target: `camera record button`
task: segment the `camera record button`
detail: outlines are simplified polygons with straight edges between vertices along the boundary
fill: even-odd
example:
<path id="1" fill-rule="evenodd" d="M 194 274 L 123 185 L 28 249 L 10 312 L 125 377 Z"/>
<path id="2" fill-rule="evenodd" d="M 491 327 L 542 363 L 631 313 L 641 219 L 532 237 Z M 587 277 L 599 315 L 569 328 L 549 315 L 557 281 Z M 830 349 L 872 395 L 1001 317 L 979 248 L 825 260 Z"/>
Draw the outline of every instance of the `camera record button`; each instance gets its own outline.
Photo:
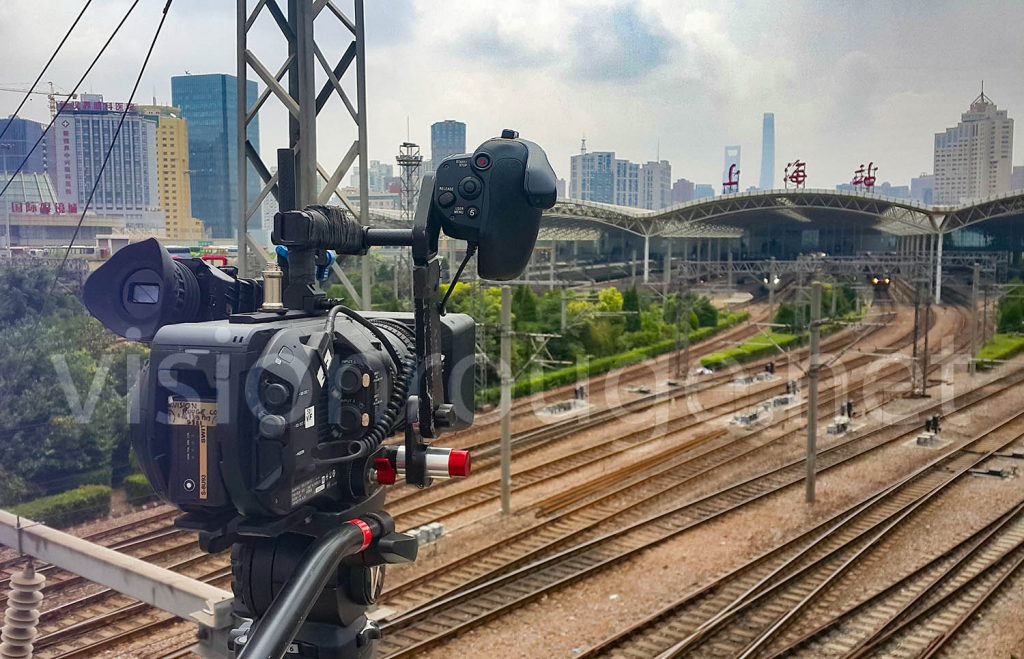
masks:
<path id="1" fill-rule="evenodd" d="M 476 168 L 480 170 L 486 170 L 491 164 L 491 160 L 490 156 L 486 153 L 479 153 L 474 156 L 473 164 Z"/>

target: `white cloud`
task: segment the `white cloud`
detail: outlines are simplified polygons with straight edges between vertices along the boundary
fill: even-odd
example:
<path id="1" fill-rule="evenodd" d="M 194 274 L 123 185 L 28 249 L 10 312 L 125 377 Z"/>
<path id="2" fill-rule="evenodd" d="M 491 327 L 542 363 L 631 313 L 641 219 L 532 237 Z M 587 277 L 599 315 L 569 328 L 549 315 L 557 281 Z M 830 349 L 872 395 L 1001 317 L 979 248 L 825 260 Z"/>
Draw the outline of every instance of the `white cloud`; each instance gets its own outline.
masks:
<path id="1" fill-rule="evenodd" d="M 852 8 L 808 0 L 779 3 L 658 0 L 506 0 L 369 0 L 367 4 L 370 153 L 373 159 L 391 160 L 406 135 L 406 116 L 410 118 L 412 138 L 429 150 L 429 123 L 450 117 L 468 122 L 468 148 L 509 126 L 543 144 L 563 177 L 584 133 L 591 148 L 613 150 L 632 160 L 654 159 L 657 150 L 673 163 L 673 176 L 717 183 L 724 144 L 742 144 L 745 179 L 759 168 L 761 113 L 776 112 L 778 160 L 805 158 L 816 185 L 830 186 L 849 177 L 850 162 L 873 158 L 882 166 L 882 177 L 901 184 L 931 166 L 931 134 L 955 123 L 985 77 L 987 92 L 1014 117 L 1024 103 L 1018 72 L 1024 49 L 1017 28 L 1024 19 L 1024 4 L 978 0 L 967 9 L 944 2 L 885 8 L 877 4 Z M 185 72 L 234 72 L 234 3 L 177 0 L 141 91 L 169 102 L 169 76 Z M 4 83 L 30 81 L 81 5 L 77 0 L 8 0 L 0 4 L 0 57 L 5 63 Z M 113 98 L 125 98 L 163 3 L 144 2 L 85 87 Z M 82 27 L 46 79 L 69 88 L 130 0 L 95 0 Z M 354 136 L 341 106 L 328 108 L 321 130 L 323 161 L 344 153 Z M 282 134 L 283 111 L 265 116 L 262 147 L 269 154 Z M 264 49 L 276 29 L 268 20 L 254 39 L 253 48 Z M 343 39 L 323 33 L 328 58 L 340 55 Z M 33 118 L 46 118 L 45 97 L 36 97 L 29 112 Z M 12 111 L 19 98 L 0 93 L 0 113 Z"/>

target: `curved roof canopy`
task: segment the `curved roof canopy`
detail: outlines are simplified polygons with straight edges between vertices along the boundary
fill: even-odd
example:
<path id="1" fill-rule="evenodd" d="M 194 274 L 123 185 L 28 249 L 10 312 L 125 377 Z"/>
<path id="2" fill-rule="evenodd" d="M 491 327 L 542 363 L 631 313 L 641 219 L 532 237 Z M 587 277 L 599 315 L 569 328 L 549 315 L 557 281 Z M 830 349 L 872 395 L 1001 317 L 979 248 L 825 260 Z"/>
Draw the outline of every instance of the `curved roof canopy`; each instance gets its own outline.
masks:
<path id="1" fill-rule="evenodd" d="M 593 240 L 610 228 L 648 237 L 683 238 L 740 238 L 752 222 L 802 223 L 819 226 L 856 222 L 862 226 L 898 236 L 946 233 L 981 222 L 995 219 L 1024 218 L 1024 190 L 972 202 L 959 206 L 929 206 L 916 201 L 868 193 L 841 192 L 827 189 L 778 189 L 732 194 L 692 201 L 655 211 L 580 200 L 559 199 L 553 208 L 544 212 L 540 236 L 541 240 Z M 402 220 L 400 211 L 387 209 L 370 209 L 372 222 L 394 225 Z"/>
<path id="2" fill-rule="evenodd" d="M 823 189 L 779 189 L 732 194 L 693 201 L 654 211 L 577 200 L 561 199 L 544 216 L 545 222 L 556 219 L 584 226 L 611 227 L 644 236 L 714 238 L 739 238 L 752 221 L 774 221 L 813 224 L 817 226 L 855 221 L 864 226 L 894 235 L 922 235 L 953 231 L 978 222 L 997 218 L 1024 217 L 1024 192 L 1019 191 L 957 206 L 929 206 L 916 201 L 868 193 L 854 193 Z"/>

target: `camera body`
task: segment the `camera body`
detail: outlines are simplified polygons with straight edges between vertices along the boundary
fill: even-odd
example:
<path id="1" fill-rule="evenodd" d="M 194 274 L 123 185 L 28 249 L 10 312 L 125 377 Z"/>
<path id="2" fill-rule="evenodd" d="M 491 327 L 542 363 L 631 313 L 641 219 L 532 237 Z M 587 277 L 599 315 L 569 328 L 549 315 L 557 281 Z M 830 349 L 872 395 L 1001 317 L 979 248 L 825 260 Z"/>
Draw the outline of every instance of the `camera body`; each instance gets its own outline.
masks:
<path id="1" fill-rule="evenodd" d="M 265 313 L 240 314 L 223 321 L 167 325 L 152 339 L 150 364 L 138 386 L 136 415 L 131 426 L 133 445 L 153 487 L 161 497 L 190 515 L 190 524 L 202 530 L 205 521 L 219 523 L 238 514 L 250 519 L 286 516 L 316 500 L 336 506 L 354 505 L 380 488 L 372 473 L 374 453 L 340 463 L 325 463 L 318 458 L 317 447 L 327 442 L 357 442 L 382 420 L 401 371 L 379 340 L 362 326 L 346 317 L 338 318 L 333 341 L 324 330 L 324 318 L 295 311 L 284 315 Z M 445 400 L 453 402 L 456 412 L 453 429 L 469 427 L 473 419 L 475 323 L 463 314 L 448 314 L 441 321 Z M 404 359 L 414 353 L 414 327 L 411 313 L 365 314 L 384 333 Z M 404 428 L 404 418 L 393 429 Z"/>

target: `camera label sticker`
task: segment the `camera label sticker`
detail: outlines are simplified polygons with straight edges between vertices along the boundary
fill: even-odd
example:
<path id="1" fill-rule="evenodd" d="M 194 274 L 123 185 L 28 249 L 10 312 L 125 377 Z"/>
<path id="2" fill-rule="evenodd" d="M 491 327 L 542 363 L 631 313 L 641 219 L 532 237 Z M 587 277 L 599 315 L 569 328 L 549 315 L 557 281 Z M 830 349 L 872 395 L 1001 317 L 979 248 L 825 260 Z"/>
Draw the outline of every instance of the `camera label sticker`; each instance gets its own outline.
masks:
<path id="1" fill-rule="evenodd" d="M 315 423 L 315 406 L 310 406 L 305 408 L 304 417 L 304 427 L 309 428 L 313 427 Z"/>
<path id="2" fill-rule="evenodd" d="M 291 506 L 299 505 L 330 488 L 336 487 L 338 480 L 337 470 L 332 468 L 325 473 L 311 477 L 294 485 L 291 490 Z"/>
<path id="3" fill-rule="evenodd" d="M 217 476 L 210 471 L 216 468 L 218 452 L 216 442 L 217 406 L 216 402 L 178 399 L 170 396 L 167 408 L 168 425 L 172 427 L 170 435 L 173 448 L 172 473 L 171 482 L 176 483 L 180 495 L 193 500 L 221 502 L 223 497 L 218 485 Z"/>

